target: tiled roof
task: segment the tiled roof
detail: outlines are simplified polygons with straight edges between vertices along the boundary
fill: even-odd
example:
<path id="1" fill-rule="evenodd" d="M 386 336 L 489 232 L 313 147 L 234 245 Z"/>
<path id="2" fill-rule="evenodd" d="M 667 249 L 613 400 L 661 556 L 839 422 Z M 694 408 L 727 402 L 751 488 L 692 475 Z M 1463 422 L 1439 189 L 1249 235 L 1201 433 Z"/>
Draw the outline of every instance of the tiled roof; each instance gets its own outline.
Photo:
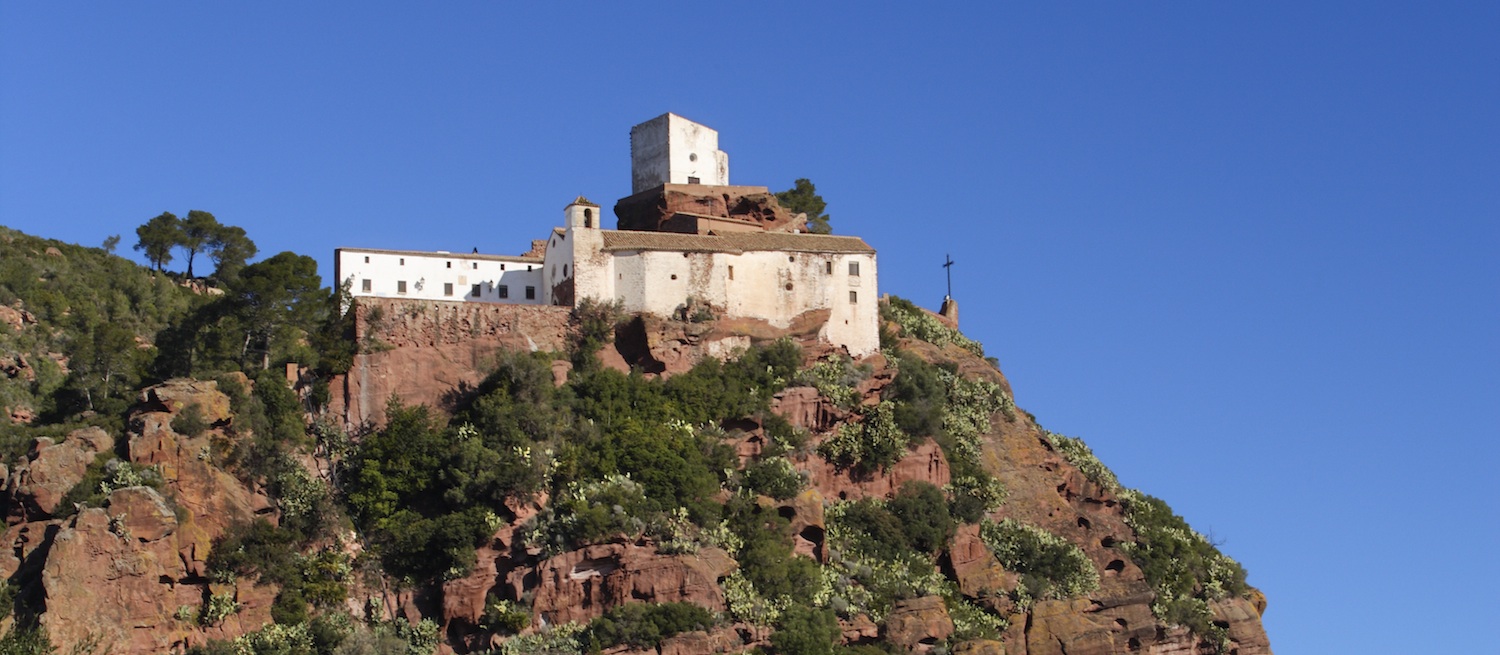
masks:
<path id="1" fill-rule="evenodd" d="M 402 255 L 432 258 L 436 259 L 441 258 L 471 260 L 512 262 L 516 261 L 527 262 L 539 262 L 543 259 L 539 256 L 531 257 L 525 255 L 517 256 L 497 255 L 477 253 L 430 251 L 420 251 L 389 249 L 379 249 L 346 247 L 335 249 L 337 251 L 377 254 Z"/>
<path id="2" fill-rule="evenodd" d="M 823 253 L 875 253 L 874 249 L 858 237 L 811 234 L 759 232 L 736 232 L 719 235 L 703 235 L 659 232 L 603 230 L 603 251 L 647 250 L 691 252 L 719 252 L 734 253 L 760 251 L 810 252 Z"/>

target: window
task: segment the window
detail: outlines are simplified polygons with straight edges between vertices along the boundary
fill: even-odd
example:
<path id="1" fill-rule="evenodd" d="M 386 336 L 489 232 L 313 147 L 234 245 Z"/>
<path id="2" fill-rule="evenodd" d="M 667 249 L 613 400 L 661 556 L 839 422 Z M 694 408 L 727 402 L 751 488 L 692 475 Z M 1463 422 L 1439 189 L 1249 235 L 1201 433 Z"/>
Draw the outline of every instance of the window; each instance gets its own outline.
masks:
<path id="1" fill-rule="evenodd" d="M 585 208 L 583 213 L 584 215 L 584 228 L 593 228 L 593 221 L 592 210 L 588 208 Z"/>
<path id="2" fill-rule="evenodd" d="M 533 269 L 532 265 L 528 265 L 527 268 L 527 272 L 531 272 Z"/>
<path id="3" fill-rule="evenodd" d="M 508 298 L 508 285 L 500 285 L 498 288 L 498 296 L 503 299 Z M 475 285 L 476 295 L 478 290 L 478 285 Z"/>
<path id="4" fill-rule="evenodd" d="M 728 279 L 733 280 L 734 278 L 734 271 L 733 266 L 729 266 L 728 269 Z"/>
<path id="5" fill-rule="evenodd" d="M 832 268 L 833 266 L 831 261 L 827 261 L 829 262 L 825 262 L 825 273 L 830 274 L 832 273 Z"/>
<path id="6" fill-rule="evenodd" d="M 849 276 L 859 276 L 860 274 L 859 262 L 855 261 L 851 261 L 849 264 Z"/>
<path id="7" fill-rule="evenodd" d="M 369 262 L 370 264 L 370 258 L 369 256 L 365 256 L 364 259 L 364 263 L 368 264 Z"/>
<path id="8" fill-rule="evenodd" d="M 453 296 L 453 283 L 444 283 L 444 296 Z"/>
<path id="9" fill-rule="evenodd" d="M 477 262 L 475 262 L 471 264 L 472 271 L 473 270 L 477 270 L 478 266 Z M 503 269 L 503 264 L 502 266 L 502 271 Z"/>
<path id="10" fill-rule="evenodd" d="M 397 293 L 401 294 L 405 294 L 407 290 L 407 286 L 406 281 L 397 281 Z"/>
<path id="11" fill-rule="evenodd" d="M 505 266 L 502 262 L 499 266 L 499 267 L 501 271 L 505 271 L 506 270 Z M 477 267 L 477 263 L 476 265 L 476 269 Z"/>
<path id="12" fill-rule="evenodd" d="M 370 291 L 370 280 L 359 280 L 359 290 L 369 294 Z"/>
<path id="13" fill-rule="evenodd" d="M 849 293 L 849 302 L 852 304 L 858 303 L 857 292 L 851 290 Z"/>
<path id="14" fill-rule="evenodd" d="M 446 262 L 445 261 L 446 267 L 446 268 L 451 269 L 452 267 L 452 262 L 450 261 Z"/>
<path id="15" fill-rule="evenodd" d="M 569 265 L 564 263 L 563 268 L 563 275 L 565 278 L 569 276 Z"/>
<path id="16" fill-rule="evenodd" d="M 697 177 L 693 177 L 691 176 L 687 178 L 689 184 L 693 185 L 700 184 L 700 179 Z"/>
<path id="17" fill-rule="evenodd" d="M 534 300 L 536 296 L 534 286 L 527 286 L 525 290 L 525 298 L 529 300 Z"/>
<path id="18" fill-rule="evenodd" d="M 399 258 L 398 263 L 399 261 L 399 265 L 404 266 L 404 258 Z"/>

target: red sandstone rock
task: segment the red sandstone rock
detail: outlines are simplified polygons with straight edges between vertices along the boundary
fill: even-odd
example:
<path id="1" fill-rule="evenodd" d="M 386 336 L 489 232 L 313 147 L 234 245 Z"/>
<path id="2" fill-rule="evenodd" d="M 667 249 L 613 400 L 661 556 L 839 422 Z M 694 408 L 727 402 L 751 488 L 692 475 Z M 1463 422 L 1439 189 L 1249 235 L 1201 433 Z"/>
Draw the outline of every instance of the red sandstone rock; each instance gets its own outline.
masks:
<path id="1" fill-rule="evenodd" d="M 113 448 L 113 439 L 101 429 L 93 427 L 74 431 L 59 444 L 48 438 L 37 439 L 25 459 L 19 462 L 14 471 L 9 471 L 6 486 L 10 496 L 10 515 L 13 522 L 49 518 L 57 512 L 59 502 L 82 478 L 97 454 Z"/>
<path id="2" fill-rule="evenodd" d="M 227 420 L 230 416 L 230 402 L 228 396 L 217 390 L 217 382 L 187 379 L 174 379 L 142 390 L 140 397 L 141 404 L 152 409 L 175 415 L 188 405 L 198 404 L 204 420 L 210 423 L 219 423 Z"/>
<path id="3" fill-rule="evenodd" d="M 885 638 L 891 642 L 915 652 L 924 652 L 953 634 L 954 626 L 948 614 L 943 598 L 938 595 L 898 601 L 886 617 L 884 629 Z"/>
<path id="4" fill-rule="evenodd" d="M 347 374 L 335 377 L 329 384 L 333 394 L 328 411 L 351 426 L 367 421 L 383 423 L 386 403 L 394 395 L 407 404 L 423 404 L 441 411 L 449 409 L 448 402 L 455 393 L 474 388 L 491 371 L 495 355 L 503 350 L 564 352 L 568 343 L 571 307 L 449 302 L 371 298 L 360 298 L 355 302 L 356 334 L 361 350 Z"/>
<path id="5" fill-rule="evenodd" d="M 867 497 L 888 498 L 907 481 L 923 481 L 942 488 L 950 482 L 950 473 L 946 458 L 937 444 L 928 439 L 910 448 L 902 459 L 890 467 L 888 471 L 860 478 L 848 470 L 842 470 L 816 455 L 810 457 L 807 463 L 810 474 L 810 483 L 829 499 L 856 500 Z"/>
<path id="6" fill-rule="evenodd" d="M 533 626 L 555 625 L 572 621 L 588 621 L 613 607 L 629 602 L 692 602 L 714 611 L 725 609 L 723 593 L 716 582 L 737 566 L 725 552 L 715 548 L 705 548 L 695 554 L 663 555 L 656 552 L 654 547 L 615 543 L 590 546 L 553 557 L 533 567 L 512 572 L 507 579 L 514 599 L 533 591 Z"/>
<path id="7" fill-rule="evenodd" d="M 679 634 L 662 642 L 659 649 L 660 655 L 708 655 L 718 653 L 740 652 L 745 646 L 736 631 L 727 627 L 706 632 L 700 631 Z"/>

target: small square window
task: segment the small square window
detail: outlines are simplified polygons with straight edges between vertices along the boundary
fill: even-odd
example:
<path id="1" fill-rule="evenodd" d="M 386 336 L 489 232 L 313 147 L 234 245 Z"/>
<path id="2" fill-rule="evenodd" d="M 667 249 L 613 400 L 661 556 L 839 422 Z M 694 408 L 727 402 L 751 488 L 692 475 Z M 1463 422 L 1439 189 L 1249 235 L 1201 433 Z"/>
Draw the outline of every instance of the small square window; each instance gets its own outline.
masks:
<path id="1" fill-rule="evenodd" d="M 478 266 L 477 262 L 475 262 L 471 264 L 472 268 L 472 270 L 477 270 Z M 503 264 L 502 266 L 502 271 L 503 269 Z"/>
<path id="2" fill-rule="evenodd" d="M 849 293 L 849 302 L 852 304 L 858 303 L 857 292 L 851 290 Z"/>
<path id="3" fill-rule="evenodd" d="M 453 296 L 453 283 L 444 283 L 444 296 Z"/>
<path id="4" fill-rule="evenodd" d="M 397 293 L 401 294 L 405 294 L 407 290 L 407 286 L 406 281 L 397 281 Z"/>
<path id="5" fill-rule="evenodd" d="M 471 291 L 470 295 L 476 298 L 480 297 L 482 292 L 482 288 L 481 284 L 473 284 L 471 287 Z M 502 292 L 502 297 L 504 297 L 503 294 Z"/>
<path id="6" fill-rule="evenodd" d="M 404 266 L 404 258 L 399 258 L 399 265 Z"/>
<path id="7" fill-rule="evenodd" d="M 370 257 L 368 256 L 364 256 L 364 263 L 368 264 L 369 262 L 370 264 Z"/>
<path id="8" fill-rule="evenodd" d="M 503 299 L 508 297 L 508 285 L 500 285 L 498 288 L 498 296 Z M 479 285 L 475 285 L 476 296 L 478 293 L 478 289 Z"/>
<path id="9" fill-rule="evenodd" d="M 446 267 L 446 268 L 451 269 L 452 267 L 452 262 L 450 261 L 446 262 L 445 261 Z"/>
<path id="10" fill-rule="evenodd" d="M 849 264 L 849 276 L 860 276 L 860 271 L 859 262 L 855 261 L 851 261 Z"/>
<path id="11" fill-rule="evenodd" d="M 700 178 L 691 176 L 687 178 L 688 180 L 688 184 L 695 185 L 700 183 Z"/>
<path id="12" fill-rule="evenodd" d="M 369 279 L 363 279 L 362 281 L 361 288 L 362 292 L 367 293 L 372 292 L 372 281 Z"/>
<path id="13" fill-rule="evenodd" d="M 527 286 L 525 291 L 525 295 L 526 299 L 530 300 L 534 300 L 536 296 L 535 286 Z"/>
<path id="14" fill-rule="evenodd" d="M 505 271 L 506 269 L 505 264 L 501 263 L 503 264 L 500 264 L 500 269 L 501 271 Z M 476 263 L 476 267 L 477 269 L 477 265 Z"/>

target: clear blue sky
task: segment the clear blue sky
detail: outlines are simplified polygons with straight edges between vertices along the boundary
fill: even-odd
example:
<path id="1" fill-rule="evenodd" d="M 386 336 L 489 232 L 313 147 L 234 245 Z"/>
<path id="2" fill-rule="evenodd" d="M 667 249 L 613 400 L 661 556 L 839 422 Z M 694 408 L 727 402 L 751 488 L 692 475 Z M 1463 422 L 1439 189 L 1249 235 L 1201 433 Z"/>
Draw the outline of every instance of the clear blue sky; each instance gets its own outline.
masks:
<path id="1" fill-rule="evenodd" d="M 720 3 L 578 5 L 573 3 L 0 3 L 0 225 L 90 246 L 121 233 L 126 255 L 137 225 L 163 211 L 207 210 L 247 230 L 266 256 L 287 249 L 317 257 L 327 278 L 335 246 L 518 252 L 559 222 L 564 204 L 581 193 L 606 206 L 629 192 L 628 127 L 669 110 L 718 128 L 734 182 L 782 188 L 809 176 L 827 200 L 836 232 L 861 235 L 879 250 L 881 288 L 934 308 L 943 295 L 942 258 L 951 252 L 964 329 L 999 359 L 1021 403 L 1051 429 L 1085 438 L 1126 483 L 1163 498 L 1246 566 L 1271 601 L 1264 621 L 1277 654 L 1494 652 L 1500 435 L 1500 3 L 1271 2 L 989 3 L 960 6 L 787 3 L 735 11 Z"/>

